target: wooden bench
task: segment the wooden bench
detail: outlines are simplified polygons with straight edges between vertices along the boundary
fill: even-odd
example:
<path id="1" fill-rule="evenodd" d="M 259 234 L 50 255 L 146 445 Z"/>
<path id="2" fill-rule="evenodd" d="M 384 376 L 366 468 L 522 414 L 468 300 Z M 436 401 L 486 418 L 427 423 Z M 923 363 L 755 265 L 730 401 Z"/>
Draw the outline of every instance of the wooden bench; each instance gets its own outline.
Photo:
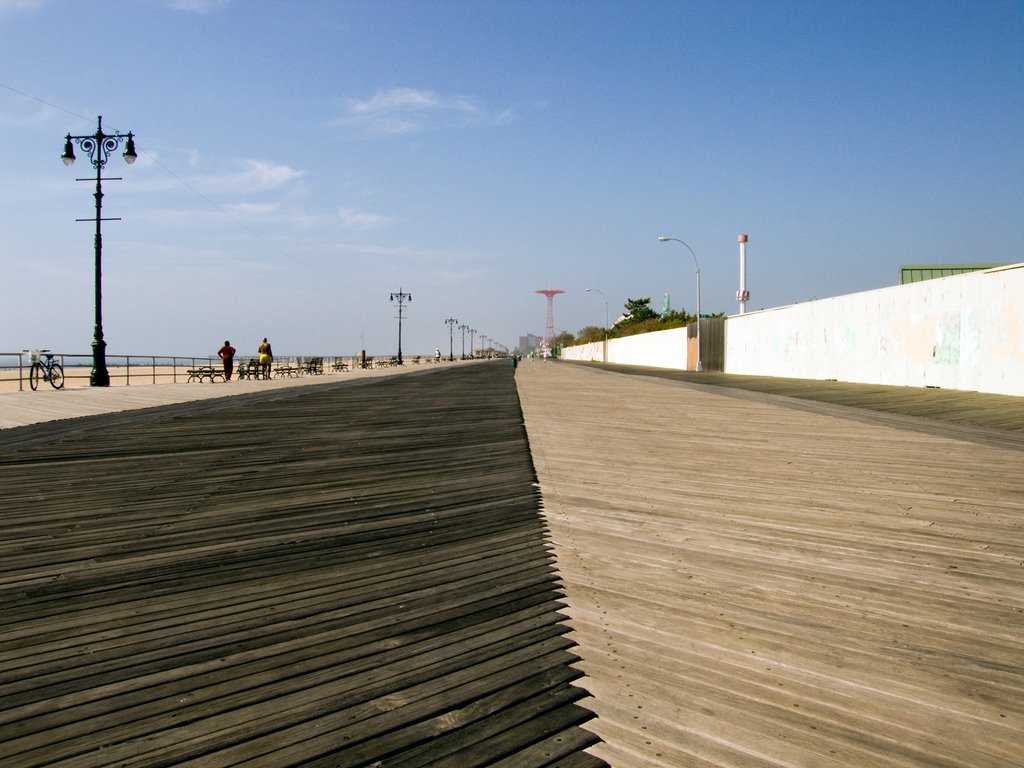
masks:
<path id="1" fill-rule="evenodd" d="M 239 379 L 265 379 L 269 377 L 261 364 L 257 360 L 253 359 L 239 362 L 237 366 L 237 374 Z"/>
<path id="2" fill-rule="evenodd" d="M 322 375 L 324 372 L 323 357 L 314 357 L 304 361 L 301 365 L 301 371 L 306 374 L 315 375 Z"/>
<path id="3" fill-rule="evenodd" d="M 332 370 L 336 372 L 349 370 L 349 366 L 347 361 L 341 360 L 337 360 L 331 366 Z"/>
<path id="4" fill-rule="evenodd" d="M 189 383 L 196 381 L 200 383 L 207 379 L 213 384 L 217 379 L 224 380 L 224 374 L 222 369 L 211 366 L 202 366 L 194 369 L 187 369 Z"/>
<path id="5" fill-rule="evenodd" d="M 273 375 L 275 378 L 294 377 L 298 377 L 302 372 L 301 368 L 288 365 L 281 365 L 273 367 Z"/>

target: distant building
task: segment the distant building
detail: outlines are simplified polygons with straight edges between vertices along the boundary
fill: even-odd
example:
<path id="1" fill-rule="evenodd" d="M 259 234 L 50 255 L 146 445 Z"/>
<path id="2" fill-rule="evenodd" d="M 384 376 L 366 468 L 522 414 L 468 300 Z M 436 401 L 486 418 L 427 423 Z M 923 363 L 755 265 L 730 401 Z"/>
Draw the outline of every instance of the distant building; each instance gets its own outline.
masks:
<path id="1" fill-rule="evenodd" d="M 519 337 L 519 342 L 516 351 L 517 354 L 524 356 L 528 355 L 542 345 L 543 337 L 528 333 L 527 335 Z"/>
<path id="2" fill-rule="evenodd" d="M 900 265 L 900 285 L 914 283 L 932 279 L 957 275 L 998 267 L 1007 266 L 1007 263 L 975 263 L 971 264 L 936 264 Z"/>

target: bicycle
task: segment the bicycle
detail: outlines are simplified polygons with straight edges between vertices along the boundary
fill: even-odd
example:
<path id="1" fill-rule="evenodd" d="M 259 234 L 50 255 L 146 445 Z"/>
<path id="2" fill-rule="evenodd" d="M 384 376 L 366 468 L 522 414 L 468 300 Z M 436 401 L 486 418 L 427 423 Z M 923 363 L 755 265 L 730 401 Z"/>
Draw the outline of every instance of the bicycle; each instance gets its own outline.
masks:
<path id="1" fill-rule="evenodd" d="M 54 355 L 48 350 L 30 351 L 30 363 L 29 380 L 32 391 L 36 390 L 41 380 L 49 382 L 54 389 L 62 389 L 64 384 L 64 372 L 61 364 L 54 359 Z"/>

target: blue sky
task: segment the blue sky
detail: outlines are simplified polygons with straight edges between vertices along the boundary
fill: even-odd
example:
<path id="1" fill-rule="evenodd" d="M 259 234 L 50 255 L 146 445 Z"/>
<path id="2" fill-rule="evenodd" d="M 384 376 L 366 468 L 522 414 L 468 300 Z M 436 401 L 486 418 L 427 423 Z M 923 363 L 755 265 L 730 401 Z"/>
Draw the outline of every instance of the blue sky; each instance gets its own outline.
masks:
<path id="1" fill-rule="evenodd" d="M 90 168 L 83 154 L 70 170 L 59 161 L 65 133 L 91 134 L 101 113 L 106 131 L 134 131 L 140 158 L 131 168 L 115 157 L 106 168 L 104 215 L 123 219 L 104 223 L 104 331 L 111 354 L 209 354 L 227 337 L 245 354 L 267 335 L 279 354 L 388 354 L 397 346 L 397 322 L 391 292 L 411 292 L 402 328 L 405 355 L 447 348 L 449 316 L 512 348 L 524 333 L 544 334 L 546 302 L 535 290 L 556 287 L 555 328 L 572 332 L 604 321 L 603 291 L 614 319 L 627 298 L 650 296 L 659 309 L 666 292 L 675 308 L 697 309 L 693 260 L 681 245 L 656 241 L 663 234 L 689 242 L 701 265 L 703 311 L 735 313 L 739 233 L 748 233 L 748 310 L 885 287 L 896 283 L 901 263 L 1024 261 L 1024 3 L 1003 1 L 753 2 L 506 0 L 121 0 L 0 0 L 0 137 L 4 150 L 0 239 L 0 353 L 40 346 L 87 354 L 93 333 L 93 225 L 74 221 L 94 215 Z"/>

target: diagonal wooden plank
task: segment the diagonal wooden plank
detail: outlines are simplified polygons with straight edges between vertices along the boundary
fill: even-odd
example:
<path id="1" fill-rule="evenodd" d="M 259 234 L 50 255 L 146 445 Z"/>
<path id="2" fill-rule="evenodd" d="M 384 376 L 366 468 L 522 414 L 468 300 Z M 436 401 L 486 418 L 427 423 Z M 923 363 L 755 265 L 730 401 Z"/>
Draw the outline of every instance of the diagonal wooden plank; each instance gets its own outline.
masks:
<path id="1" fill-rule="evenodd" d="M 11 510 L 0 517 L 0 751 L 10 765 L 204 764 L 248 758 L 262 765 L 290 765 L 364 743 L 363 754 L 397 752 L 424 741 L 423 722 L 431 721 L 450 738 L 445 753 L 457 756 L 461 728 L 517 732 L 520 740 L 544 739 L 539 730 L 523 727 L 524 717 L 563 718 L 573 734 L 591 715 L 575 703 L 581 696 L 567 629 L 511 366 L 505 361 L 396 376 L 358 385 L 327 384 L 8 430 L 0 432 L 0 496 Z M 579 748 L 595 739 L 580 729 Z M 526 701 L 547 701 L 547 708 L 530 709 Z"/>
<path id="2" fill-rule="evenodd" d="M 591 751 L 620 768 L 666 766 L 886 765 L 891 766 L 1018 766 L 1024 746 L 1024 601 L 1024 535 L 1024 453 L 1018 436 L 994 439 L 990 428 L 827 404 L 794 405 L 775 394 L 729 394 L 711 386 L 555 364 L 523 364 L 516 375 L 574 633 L 597 719 L 590 726 L 604 741 Z"/>

